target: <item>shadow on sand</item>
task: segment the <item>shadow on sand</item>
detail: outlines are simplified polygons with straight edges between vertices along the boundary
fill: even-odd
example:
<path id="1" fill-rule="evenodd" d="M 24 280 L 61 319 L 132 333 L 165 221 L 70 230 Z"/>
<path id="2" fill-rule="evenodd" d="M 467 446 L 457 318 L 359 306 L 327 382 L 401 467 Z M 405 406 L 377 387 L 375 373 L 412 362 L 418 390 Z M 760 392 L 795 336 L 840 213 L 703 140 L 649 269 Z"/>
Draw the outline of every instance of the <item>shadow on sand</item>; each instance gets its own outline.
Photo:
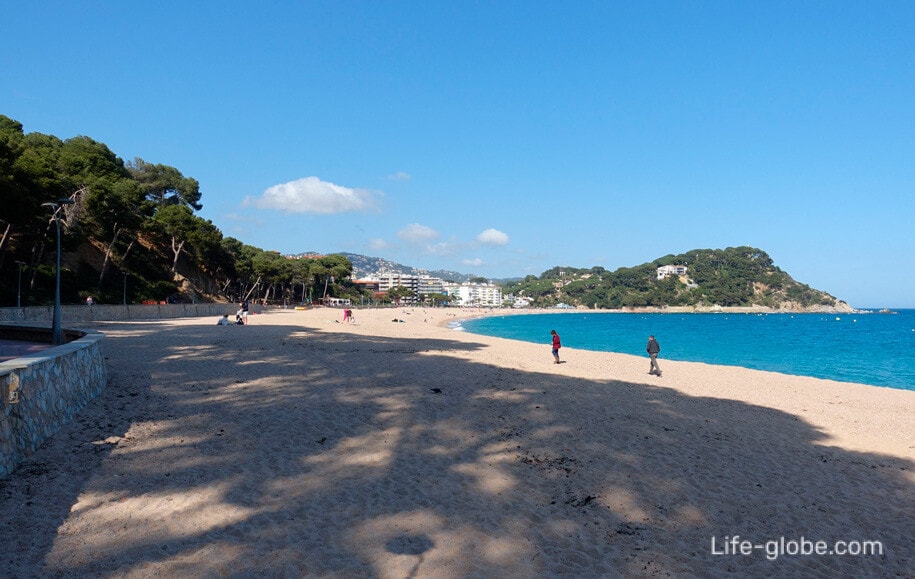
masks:
<path id="1" fill-rule="evenodd" d="M 461 360 L 447 353 L 483 347 L 467 341 L 372 338 L 287 326 L 221 328 L 144 323 L 102 327 L 111 377 L 108 389 L 0 485 L 1 575 L 11 577 L 123 574 L 240 575 L 264 571 L 272 575 L 390 576 L 647 575 L 805 574 L 904 575 L 914 567 L 911 528 L 915 507 L 910 461 L 828 447 L 825 436 L 794 415 L 733 401 L 687 396 L 669 389 L 615 381 L 588 381 Z M 760 549 L 748 556 L 713 554 L 711 537 L 723 543 L 734 534 L 758 543 L 776 539 L 882 540 L 883 554 L 864 557 L 784 556 L 772 561 Z M 169 512 L 168 501 L 188 493 L 205 499 Z M 144 338 L 152 331 L 175 346 L 159 351 Z"/>

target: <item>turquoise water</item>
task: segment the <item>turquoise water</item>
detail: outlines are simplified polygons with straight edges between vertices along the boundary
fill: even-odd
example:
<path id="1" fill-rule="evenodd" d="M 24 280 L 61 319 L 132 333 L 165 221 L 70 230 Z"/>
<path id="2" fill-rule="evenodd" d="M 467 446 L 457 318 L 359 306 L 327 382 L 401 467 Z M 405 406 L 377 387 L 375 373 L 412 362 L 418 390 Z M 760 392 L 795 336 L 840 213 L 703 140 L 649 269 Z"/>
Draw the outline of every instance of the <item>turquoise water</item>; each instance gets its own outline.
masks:
<path id="1" fill-rule="evenodd" d="M 549 355 L 550 329 L 557 329 L 564 346 L 581 349 L 644 355 L 648 335 L 653 334 L 662 346 L 661 358 L 734 366 L 902 389 L 915 390 L 915 310 L 909 309 L 893 314 L 864 313 L 846 314 L 626 314 L 582 312 L 494 316 L 462 321 L 462 328 L 469 332 L 543 344 Z"/>

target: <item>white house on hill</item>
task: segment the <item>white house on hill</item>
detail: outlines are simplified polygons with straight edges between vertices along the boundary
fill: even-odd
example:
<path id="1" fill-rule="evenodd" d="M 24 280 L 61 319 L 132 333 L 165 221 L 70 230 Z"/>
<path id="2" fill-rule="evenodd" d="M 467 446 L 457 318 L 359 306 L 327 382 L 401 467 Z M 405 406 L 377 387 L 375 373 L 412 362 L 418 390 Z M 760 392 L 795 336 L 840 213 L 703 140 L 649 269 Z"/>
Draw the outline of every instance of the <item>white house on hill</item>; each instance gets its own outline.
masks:
<path id="1" fill-rule="evenodd" d="M 674 276 L 686 275 L 687 271 L 687 267 L 684 265 L 666 265 L 657 268 L 657 280 L 664 280 L 667 276 L 676 275 Z"/>

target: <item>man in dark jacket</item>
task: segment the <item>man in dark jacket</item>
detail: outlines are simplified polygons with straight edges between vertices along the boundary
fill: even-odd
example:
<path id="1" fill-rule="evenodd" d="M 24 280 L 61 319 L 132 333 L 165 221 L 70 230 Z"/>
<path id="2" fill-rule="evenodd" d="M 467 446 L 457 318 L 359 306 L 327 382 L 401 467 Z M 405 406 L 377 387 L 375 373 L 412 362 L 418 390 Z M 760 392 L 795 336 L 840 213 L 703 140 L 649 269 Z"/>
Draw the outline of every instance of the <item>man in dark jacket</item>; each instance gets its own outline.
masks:
<path id="1" fill-rule="evenodd" d="M 653 335 L 650 335 L 648 341 L 646 349 L 650 358 L 650 369 L 649 374 L 653 374 L 660 377 L 661 376 L 661 372 L 657 362 L 657 357 L 660 351 L 660 345 L 655 339 Z"/>

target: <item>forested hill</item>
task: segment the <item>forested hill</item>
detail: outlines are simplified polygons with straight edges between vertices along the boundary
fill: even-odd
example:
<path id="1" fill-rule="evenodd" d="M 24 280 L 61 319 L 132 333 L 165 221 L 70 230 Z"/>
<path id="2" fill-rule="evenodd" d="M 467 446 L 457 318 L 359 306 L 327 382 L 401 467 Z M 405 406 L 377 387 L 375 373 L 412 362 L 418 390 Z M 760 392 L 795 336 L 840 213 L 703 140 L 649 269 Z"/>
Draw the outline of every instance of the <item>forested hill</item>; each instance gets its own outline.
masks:
<path id="1" fill-rule="evenodd" d="M 591 308 L 623 308 L 677 306 L 713 307 L 757 306 L 796 311 L 825 309 L 834 310 L 851 310 L 847 304 L 826 293 L 798 282 L 775 265 L 767 253 L 751 246 L 721 249 L 699 249 L 676 255 L 668 255 L 638 266 L 621 268 L 611 272 L 599 267 L 584 269 L 569 267 L 556 267 L 545 272 L 540 277 L 529 276 L 520 281 L 507 284 L 502 291 L 534 299 L 536 305 L 546 307 L 560 303 Z M 658 268 L 663 266 L 685 266 L 685 273 L 668 275 L 660 280 Z"/>

